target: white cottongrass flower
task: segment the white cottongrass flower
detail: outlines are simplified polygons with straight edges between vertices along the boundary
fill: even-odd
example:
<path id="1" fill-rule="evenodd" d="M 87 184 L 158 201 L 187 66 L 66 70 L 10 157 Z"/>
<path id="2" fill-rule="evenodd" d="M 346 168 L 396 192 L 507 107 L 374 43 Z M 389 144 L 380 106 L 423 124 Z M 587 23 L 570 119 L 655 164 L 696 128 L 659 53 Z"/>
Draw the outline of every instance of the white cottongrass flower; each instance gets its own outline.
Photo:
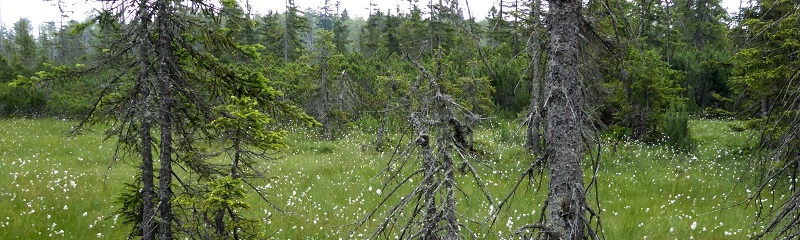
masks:
<path id="1" fill-rule="evenodd" d="M 692 229 L 690 230 L 695 230 L 697 226 L 697 222 L 696 221 L 692 223 L 690 227 Z"/>

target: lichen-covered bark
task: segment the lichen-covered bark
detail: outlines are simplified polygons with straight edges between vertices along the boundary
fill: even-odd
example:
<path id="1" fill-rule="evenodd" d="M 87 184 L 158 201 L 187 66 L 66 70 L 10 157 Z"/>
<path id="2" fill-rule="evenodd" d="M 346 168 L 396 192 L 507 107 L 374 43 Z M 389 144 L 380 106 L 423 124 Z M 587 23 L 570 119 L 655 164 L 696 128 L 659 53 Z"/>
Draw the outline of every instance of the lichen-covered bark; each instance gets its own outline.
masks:
<path id="1" fill-rule="evenodd" d="M 176 95 L 174 91 L 173 81 L 172 77 L 174 77 L 173 70 L 169 68 L 177 65 L 172 57 L 172 42 L 170 38 L 174 33 L 170 32 L 170 27 L 168 22 L 170 11 L 168 10 L 169 2 L 166 0 L 159 0 L 156 4 L 157 11 L 155 29 L 160 33 L 157 42 L 156 50 L 157 68 L 157 83 L 159 95 L 159 111 L 158 120 L 161 135 L 160 142 L 160 154 L 159 158 L 160 164 L 158 198 L 159 198 L 158 213 L 158 229 L 159 239 L 168 240 L 173 238 L 172 224 L 174 219 L 171 200 L 173 195 L 172 188 L 172 171 L 171 164 L 173 160 L 172 154 L 173 142 L 173 130 L 176 120 L 173 116 Z"/>
<path id="2" fill-rule="evenodd" d="M 154 193 L 155 189 L 154 176 L 154 165 L 152 150 L 152 137 L 151 133 L 152 127 L 151 99 L 150 76 L 148 69 L 143 67 L 140 71 L 137 83 L 141 105 L 137 107 L 137 114 L 141 121 L 141 125 L 139 131 L 139 135 L 141 143 L 141 151 L 142 163 L 141 167 L 142 175 L 142 218 L 139 226 L 141 230 L 143 240 L 154 240 L 156 235 L 155 222 L 154 223 L 155 216 Z M 150 17 L 147 1 L 140 1 L 138 13 L 139 20 L 138 33 L 142 36 L 147 36 Z M 149 52 L 150 45 L 148 39 L 143 37 L 136 39 L 138 48 L 137 50 L 140 63 L 144 65 L 148 62 Z"/>
<path id="3" fill-rule="evenodd" d="M 578 47 L 581 2 L 577 0 L 550 0 L 550 44 L 548 48 L 548 54 L 546 84 L 546 111 L 547 131 L 545 136 L 550 178 L 548 200 L 548 216 L 546 225 L 549 229 L 548 233 L 549 239 L 583 239 L 585 227 L 585 202 L 584 185 L 582 177 L 581 160 L 583 156 L 583 150 L 581 142 L 582 109 L 583 105 L 581 86 L 579 79 L 578 66 L 579 45 Z"/>
<path id="4" fill-rule="evenodd" d="M 154 196 L 154 171 L 152 151 L 152 146 L 151 125 L 148 120 L 144 120 L 140 129 L 142 164 L 141 168 L 142 172 L 142 181 L 143 185 L 142 192 L 142 220 L 139 227 L 141 228 L 142 234 L 142 239 L 147 240 L 155 240 L 155 229 L 154 225 L 155 213 L 155 207 L 153 202 Z"/>
<path id="5" fill-rule="evenodd" d="M 532 55 L 529 67 L 532 71 L 531 76 L 531 97 L 529 105 L 529 112 L 527 128 L 527 134 L 525 147 L 536 155 L 541 154 L 541 136 L 540 132 L 542 119 L 541 108 L 542 96 L 541 92 L 542 88 L 541 80 L 541 62 L 542 48 L 543 44 L 540 40 L 541 28 L 541 24 L 539 20 L 540 12 L 538 7 L 532 9 L 531 15 L 533 20 L 532 27 L 532 37 L 529 43 L 528 48 Z M 540 6 L 541 0 L 535 0 L 533 6 Z"/>

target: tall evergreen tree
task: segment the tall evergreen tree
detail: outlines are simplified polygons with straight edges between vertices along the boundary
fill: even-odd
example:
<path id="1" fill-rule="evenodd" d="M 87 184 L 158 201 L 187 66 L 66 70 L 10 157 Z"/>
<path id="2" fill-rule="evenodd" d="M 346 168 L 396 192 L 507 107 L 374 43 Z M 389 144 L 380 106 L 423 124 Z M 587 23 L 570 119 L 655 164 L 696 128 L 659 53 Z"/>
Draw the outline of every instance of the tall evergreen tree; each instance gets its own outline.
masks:
<path id="1" fill-rule="evenodd" d="M 294 0 L 286 0 L 286 10 L 284 18 L 283 35 L 281 40 L 283 48 L 281 52 L 285 61 L 296 60 L 302 53 L 302 49 L 304 49 L 305 42 L 303 36 L 304 33 L 311 29 L 309 21 L 306 17 L 302 16 L 298 7 L 294 4 Z"/>
<path id="2" fill-rule="evenodd" d="M 422 54 L 431 47 L 431 43 L 428 41 L 427 34 L 428 30 L 426 29 L 425 22 L 423 18 L 423 14 L 417 5 L 412 5 L 411 9 L 396 31 L 400 46 L 402 47 L 404 52 L 407 52 L 415 56 Z"/>
<path id="3" fill-rule="evenodd" d="M 371 58 L 376 55 L 379 48 L 381 46 L 384 44 L 384 40 L 382 34 L 384 27 L 384 13 L 380 11 L 377 11 L 369 14 L 371 15 L 368 17 L 366 25 L 361 29 L 358 40 L 359 48 L 360 53 L 367 57 L 367 58 Z"/>
<path id="4" fill-rule="evenodd" d="M 676 37 L 678 42 L 673 45 L 670 55 L 666 56 L 673 67 L 686 73 L 682 86 L 687 90 L 686 94 L 691 101 L 691 106 L 697 110 L 702 110 L 707 107 L 723 107 L 724 99 L 731 97 L 731 92 L 728 86 L 729 65 L 731 43 L 728 39 L 727 13 L 721 6 L 721 0 L 709 0 L 687 1 L 677 0 L 672 12 L 680 21 L 675 21 Z"/>
<path id="5" fill-rule="evenodd" d="M 18 47 L 19 49 L 14 58 L 18 59 L 26 69 L 32 69 L 36 63 L 37 59 L 37 50 L 35 41 L 33 36 L 31 32 L 33 28 L 30 21 L 26 18 L 22 18 L 14 23 L 14 42 Z"/>
<path id="6" fill-rule="evenodd" d="M 350 21 L 349 16 L 346 10 L 338 17 L 334 20 L 332 33 L 334 34 L 333 39 L 334 44 L 337 50 L 342 53 L 347 53 L 350 43 L 353 42 L 349 38 L 350 29 L 346 23 Z"/>

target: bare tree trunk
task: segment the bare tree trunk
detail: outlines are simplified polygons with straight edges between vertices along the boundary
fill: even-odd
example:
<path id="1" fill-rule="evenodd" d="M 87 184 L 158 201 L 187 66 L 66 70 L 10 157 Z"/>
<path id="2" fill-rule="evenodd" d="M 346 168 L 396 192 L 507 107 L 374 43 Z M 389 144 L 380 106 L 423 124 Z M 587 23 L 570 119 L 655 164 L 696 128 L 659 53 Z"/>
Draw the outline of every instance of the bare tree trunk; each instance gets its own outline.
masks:
<path id="1" fill-rule="evenodd" d="M 328 57 L 328 53 L 323 53 L 322 56 L 321 65 L 319 70 L 321 78 L 318 90 L 319 105 L 317 109 L 318 119 L 322 124 L 322 134 L 324 138 L 329 139 L 333 139 L 331 127 L 330 104 L 330 98 L 328 88 L 328 63 L 327 65 Z"/>
<path id="2" fill-rule="evenodd" d="M 285 62 L 289 62 L 289 55 L 288 57 L 289 49 L 289 24 L 290 4 L 290 0 L 286 0 L 285 5 L 286 3 L 286 8 L 284 24 L 284 31 L 283 42 L 284 48 L 283 57 Z"/>
<path id="3" fill-rule="evenodd" d="M 445 190 L 444 204 L 444 219 L 447 225 L 447 230 L 444 239 L 460 239 L 460 229 L 458 221 L 458 214 L 456 211 L 455 188 L 455 163 L 452 155 L 454 143 L 454 133 L 453 129 L 455 126 L 446 125 L 442 128 L 442 132 L 439 138 L 438 154 L 442 159 L 442 167 L 444 171 L 444 180 L 442 183 Z M 444 117 L 452 118 L 453 116 L 445 102 L 439 102 L 439 107 L 437 115 L 440 114 Z M 453 123 L 452 119 L 442 119 L 441 123 Z M 457 145 L 458 140 L 455 141 Z"/>
<path id="4" fill-rule="evenodd" d="M 225 214 L 224 209 L 220 209 L 216 211 L 214 221 L 214 225 L 216 236 L 214 237 L 220 238 L 226 235 L 225 233 L 225 229 L 224 214 Z"/>
<path id="5" fill-rule="evenodd" d="M 429 35 L 429 40 L 428 40 L 430 52 L 431 55 L 435 54 L 435 50 L 437 49 L 438 45 L 434 44 L 434 40 L 435 32 L 433 26 L 433 24 L 429 24 L 430 28 Z M 430 18 L 431 23 L 436 20 L 435 15 L 435 11 L 431 10 L 430 13 Z M 429 0 L 429 2 L 428 6 L 433 6 L 433 0 Z"/>
<path id="6" fill-rule="evenodd" d="M 540 13 L 539 8 L 541 2 L 540 0 L 536 0 L 533 6 L 531 17 L 533 20 L 533 26 L 532 41 L 529 47 L 533 52 L 533 57 L 531 60 L 530 66 L 532 70 L 531 79 L 531 99 L 529 109 L 530 110 L 527 129 L 526 148 L 538 156 L 541 152 L 541 136 L 540 131 L 541 115 L 540 104 L 542 96 L 541 91 L 541 61 L 542 44 L 540 41 L 540 34 L 541 28 L 539 20 Z"/>
<path id="7" fill-rule="evenodd" d="M 172 177 L 171 165 L 172 159 L 172 121 L 170 116 L 172 109 L 171 96 L 170 98 L 171 90 L 169 86 L 162 86 L 165 96 L 162 96 L 160 127 L 161 135 L 160 153 L 159 192 L 158 190 L 159 202 L 158 208 L 159 216 L 159 220 L 158 224 L 160 239 L 173 239 L 171 226 L 173 219 L 171 204 L 172 191 L 171 187 Z M 165 85 L 170 83 L 161 83 Z"/>
<path id="8" fill-rule="evenodd" d="M 549 229 L 548 234 L 550 239 L 583 239 L 585 228 L 585 196 L 581 161 L 584 154 L 581 142 L 581 132 L 583 103 L 581 85 L 578 75 L 578 57 L 579 53 L 578 38 L 579 25 L 581 21 L 581 0 L 549 0 L 550 14 L 550 44 L 548 48 L 548 67 L 546 87 L 547 96 L 546 113 L 548 127 L 545 138 L 548 143 L 546 149 L 550 177 L 548 199 L 548 215 L 546 224 Z"/>
<path id="9" fill-rule="evenodd" d="M 158 79 L 159 102 L 160 112 L 158 121 L 160 126 L 161 139 L 160 140 L 160 157 L 159 188 L 158 195 L 159 199 L 158 212 L 159 222 L 158 220 L 159 239 L 166 240 L 173 239 L 172 228 L 173 217 L 171 205 L 172 191 L 171 187 L 172 179 L 172 172 L 171 165 L 172 161 L 173 123 L 175 122 L 172 116 L 174 104 L 174 98 L 172 72 L 168 67 L 173 59 L 171 57 L 171 33 L 167 22 L 170 14 L 168 9 L 169 5 L 168 0 L 159 0 L 156 4 L 157 10 L 156 21 L 156 25 L 159 35 L 156 51 Z"/>
<path id="10" fill-rule="evenodd" d="M 422 145 L 423 161 L 423 169 L 425 169 L 424 180 L 425 192 L 423 197 L 425 206 L 424 221 L 423 225 L 425 228 L 423 236 L 431 237 L 436 236 L 435 232 L 438 225 L 438 219 L 436 199 L 436 193 L 437 185 L 436 176 L 437 162 L 432 153 L 429 140 L 428 135 L 421 135 L 423 140 L 417 142 Z"/>
<path id="11" fill-rule="evenodd" d="M 155 196 L 154 169 L 154 165 L 152 149 L 152 137 L 151 133 L 152 125 L 152 112 L 151 114 L 152 90 L 150 84 L 150 75 L 147 68 L 142 67 L 139 74 L 138 85 L 140 89 L 141 95 L 142 106 L 138 106 L 142 121 L 139 132 L 141 142 L 142 170 L 142 218 L 140 225 L 143 240 L 154 240 L 156 235 L 155 221 L 155 206 L 153 201 Z M 143 0 L 139 4 L 138 16 L 140 25 L 138 30 L 140 36 L 149 36 L 150 14 L 148 8 L 147 1 Z M 150 50 L 150 43 L 148 38 L 140 37 L 138 44 L 139 60 L 141 65 L 147 65 L 149 61 L 148 54 Z M 60 34 L 62 39 L 62 45 L 64 34 Z"/>
<path id="12" fill-rule="evenodd" d="M 338 89 L 336 106 L 337 114 L 334 119 L 336 125 L 336 129 L 343 130 L 345 126 L 343 125 L 350 121 L 350 116 L 342 115 L 346 112 L 350 112 L 350 106 L 347 102 L 349 94 L 349 86 L 348 82 L 347 82 L 349 78 L 346 71 L 342 71 L 339 77 L 338 82 Z"/>
<path id="13" fill-rule="evenodd" d="M 530 112 L 528 118 L 527 135 L 525 147 L 538 156 L 541 152 L 540 126 L 541 116 L 539 105 L 541 94 L 538 73 L 538 66 L 539 60 L 534 60 L 536 65 L 534 72 L 535 74 L 532 81 L 531 99 L 529 109 Z M 534 56 L 534 58 L 539 58 L 539 53 L 537 52 Z"/>
<path id="14" fill-rule="evenodd" d="M 379 127 L 375 144 L 375 149 L 378 151 L 382 151 L 384 143 L 384 136 L 386 129 L 387 122 L 389 117 L 390 105 L 391 104 L 387 101 L 385 110 L 384 111 L 380 126 Z"/>
<path id="15" fill-rule="evenodd" d="M 239 171 L 238 173 L 239 166 L 242 156 L 242 147 L 240 141 L 240 139 L 236 138 L 234 140 L 233 138 L 233 143 L 232 147 L 235 151 L 233 161 L 231 168 L 231 178 L 234 179 L 238 179 L 239 177 Z M 237 135 L 245 135 L 242 133 L 237 133 Z"/>
<path id="16" fill-rule="evenodd" d="M 519 35 L 517 32 L 518 26 L 520 21 L 519 20 L 519 0 L 515 0 L 514 3 L 514 8 L 515 14 L 513 14 L 514 19 L 512 31 L 513 42 L 512 43 L 512 53 L 515 55 L 519 54 Z"/>
<path id="17" fill-rule="evenodd" d="M 142 219 L 141 223 L 142 237 L 143 240 L 155 240 L 155 226 L 153 221 L 155 218 L 155 207 L 153 203 L 154 196 L 154 175 L 152 149 L 151 123 L 147 120 L 144 120 L 140 129 L 140 134 L 142 147 L 141 151 L 142 159 L 142 180 L 143 184 L 142 193 Z"/>
<path id="18" fill-rule="evenodd" d="M 437 80 L 425 69 L 415 61 L 414 63 L 430 81 L 433 95 L 425 97 L 425 101 L 432 101 L 432 111 L 427 117 L 435 122 L 431 130 L 424 122 L 416 127 L 422 141 L 418 140 L 418 144 L 422 145 L 423 159 L 423 167 L 425 171 L 424 183 L 426 187 L 424 199 L 426 205 L 422 239 L 460 239 L 460 226 L 456 209 L 455 192 L 456 188 L 455 173 L 455 164 L 453 156 L 454 146 L 463 147 L 463 134 L 456 140 L 456 131 L 463 131 L 450 106 L 454 101 L 447 95 L 443 94 Z M 437 153 L 434 154 L 430 146 L 429 131 L 439 131 L 436 142 Z M 444 237 L 437 234 L 439 230 L 444 230 Z M 437 195 L 443 195 L 438 204 L 436 200 Z M 440 221 L 446 225 L 441 228 Z"/>
<path id="19" fill-rule="evenodd" d="M 671 14 L 670 7 L 670 0 L 665 0 L 664 3 L 666 9 L 666 13 L 668 20 L 665 33 L 666 37 L 665 46 L 665 51 L 664 55 L 666 59 L 667 66 L 671 66 L 670 49 L 671 29 L 673 24 L 672 21 L 673 18 Z"/>

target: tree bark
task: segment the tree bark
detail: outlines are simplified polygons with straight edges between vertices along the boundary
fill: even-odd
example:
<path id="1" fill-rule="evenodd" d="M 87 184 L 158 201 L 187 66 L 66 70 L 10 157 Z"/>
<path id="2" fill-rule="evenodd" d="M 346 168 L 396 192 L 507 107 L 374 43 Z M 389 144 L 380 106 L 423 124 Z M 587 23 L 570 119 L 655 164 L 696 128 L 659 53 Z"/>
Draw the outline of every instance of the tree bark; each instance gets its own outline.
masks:
<path id="1" fill-rule="evenodd" d="M 425 229 L 423 234 L 424 238 L 430 238 L 435 236 L 437 225 L 438 227 L 438 221 L 436 199 L 437 180 L 435 179 L 436 175 L 437 163 L 433 155 L 429 140 L 427 135 L 420 135 L 425 137 L 423 141 L 418 141 L 418 144 L 422 145 L 423 163 L 423 168 L 426 170 L 423 178 L 425 188 L 425 192 L 423 197 L 425 206 L 424 220 L 423 225 Z"/>
<path id="2" fill-rule="evenodd" d="M 139 131 L 139 135 L 141 142 L 141 151 L 142 163 L 141 167 L 142 175 L 142 218 L 140 224 L 143 240 L 154 240 L 156 235 L 155 220 L 154 190 L 155 186 L 154 179 L 154 165 L 152 149 L 152 137 L 151 133 L 152 125 L 152 115 L 151 111 L 152 91 L 150 84 L 150 75 L 146 67 L 142 67 L 139 74 L 138 85 L 140 96 L 140 100 L 143 104 L 139 106 L 138 114 L 142 121 Z M 147 65 L 149 61 L 149 52 L 150 45 L 149 38 L 143 37 L 149 35 L 150 14 L 148 8 L 147 1 L 143 0 L 139 3 L 138 17 L 140 22 L 138 29 L 140 37 L 138 40 L 138 50 L 140 65 Z"/>
<path id="3" fill-rule="evenodd" d="M 377 136 L 375 144 L 375 149 L 378 151 L 383 151 L 384 139 L 384 134 L 386 130 L 386 127 L 389 115 L 390 108 L 390 104 L 388 100 L 387 102 L 379 128 L 377 134 Z"/>
<path id="4" fill-rule="evenodd" d="M 529 106 L 529 111 L 527 130 L 527 134 L 525 146 L 527 150 L 531 151 L 537 155 L 541 152 L 540 137 L 540 114 L 539 107 L 540 89 L 538 73 L 539 63 L 539 53 L 537 49 L 533 51 L 537 51 L 534 55 L 531 64 L 534 70 L 534 72 L 531 83 L 531 98 Z"/>
<path id="5" fill-rule="evenodd" d="M 540 109 L 542 96 L 541 91 L 541 80 L 540 76 L 541 63 L 540 65 L 541 55 L 543 48 L 539 38 L 541 29 L 540 21 L 538 19 L 540 15 L 539 7 L 541 2 L 540 0 L 536 0 L 532 12 L 531 17 L 533 19 L 533 41 L 530 43 L 528 48 L 534 53 L 529 67 L 532 69 L 531 86 L 531 98 L 529 108 L 529 116 L 527 130 L 527 135 L 525 147 L 536 155 L 541 154 L 541 136 L 540 132 L 541 118 L 542 114 Z"/>
<path id="6" fill-rule="evenodd" d="M 160 141 L 160 154 L 159 158 L 160 164 L 158 198 L 159 196 L 158 215 L 159 219 L 158 223 L 159 239 L 166 240 L 173 239 L 172 228 L 173 217 L 171 205 L 172 191 L 171 187 L 172 179 L 172 171 L 171 166 L 172 160 L 173 125 L 174 121 L 172 113 L 174 107 L 175 95 L 173 91 L 173 72 L 169 69 L 169 65 L 173 65 L 171 37 L 175 34 L 170 31 L 170 27 L 168 22 L 170 12 L 167 8 L 169 7 L 169 0 L 159 0 L 156 4 L 157 11 L 156 18 L 156 27 L 159 34 L 156 49 L 158 90 L 159 94 L 159 103 L 160 111 L 158 116 L 161 137 Z"/>
<path id="7" fill-rule="evenodd" d="M 325 139 L 332 139 L 332 132 L 330 124 L 331 120 L 330 112 L 330 100 L 328 88 L 328 68 L 327 64 L 328 58 L 328 52 L 323 52 L 320 60 L 320 67 L 319 72 L 321 76 L 317 94 L 319 99 L 318 102 L 319 106 L 317 108 L 318 119 L 322 125 L 322 134 Z"/>
<path id="8" fill-rule="evenodd" d="M 153 203 L 154 196 L 154 175 L 152 149 L 152 137 L 150 133 L 151 129 L 151 125 L 149 121 L 145 119 L 140 129 L 142 163 L 142 180 L 143 184 L 142 193 L 142 220 L 141 222 L 142 240 L 151 240 L 155 239 L 155 228 L 154 223 L 155 207 Z"/>
<path id="9" fill-rule="evenodd" d="M 171 226 L 173 219 L 171 204 L 172 191 L 171 187 L 172 177 L 171 165 L 172 161 L 172 121 L 170 116 L 172 110 L 171 95 L 171 88 L 168 83 L 161 83 L 167 85 L 162 87 L 163 95 L 161 101 L 160 127 L 161 135 L 160 153 L 159 192 L 158 190 L 159 203 L 158 207 L 159 217 L 158 225 L 160 237 L 159 239 L 173 239 Z"/>
<path id="10" fill-rule="evenodd" d="M 286 3 L 286 8 L 284 24 L 283 48 L 283 56 L 284 62 L 288 62 L 289 60 L 289 28 L 290 14 L 292 14 L 290 10 L 290 6 L 293 6 L 293 2 L 286 0 L 285 5 Z"/>
<path id="11" fill-rule="evenodd" d="M 550 12 L 550 44 L 548 48 L 548 68 L 546 82 L 547 102 L 546 106 L 547 130 L 545 138 L 548 143 L 546 149 L 549 168 L 548 218 L 547 219 L 548 235 L 549 239 L 584 239 L 585 226 L 585 196 L 581 160 L 583 156 L 583 150 L 581 142 L 581 129 L 583 114 L 582 86 L 579 80 L 578 65 L 579 48 L 578 43 L 578 32 L 581 19 L 581 0 L 549 0 Z"/>

